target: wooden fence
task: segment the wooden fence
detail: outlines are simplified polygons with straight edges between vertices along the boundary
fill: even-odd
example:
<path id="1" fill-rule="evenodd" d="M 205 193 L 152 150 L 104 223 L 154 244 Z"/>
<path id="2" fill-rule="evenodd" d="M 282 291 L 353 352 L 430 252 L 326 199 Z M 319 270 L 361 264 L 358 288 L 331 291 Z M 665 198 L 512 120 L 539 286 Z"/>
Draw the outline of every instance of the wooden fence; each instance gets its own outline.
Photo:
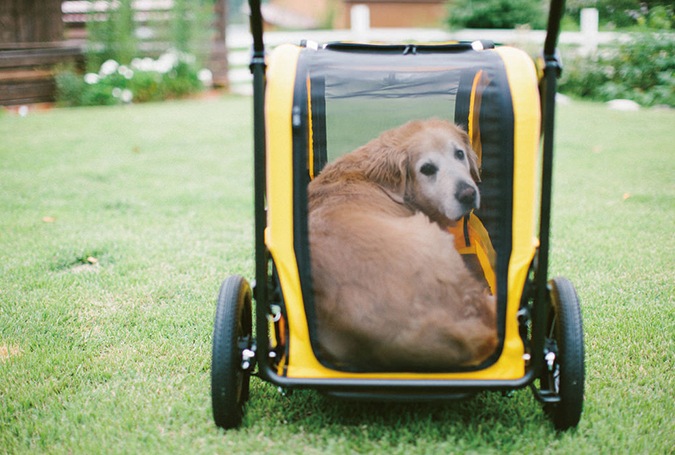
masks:
<path id="1" fill-rule="evenodd" d="M 63 64 L 83 65 L 86 36 L 86 23 L 90 20 L 105 20 L 110 2 L 46 0 L 0 0 L 0 105 L 12 105 L 54 101 L 56 89 L 54 79 L 55 68 Z M 226 0 L 220 0 L 215 3 L 213 35 L 208 54 L 208 67 L 213 73 L 215 85 L 224 87 L 228 85 L 227 51 L 225 44 Z M 134 19 L 140 28 L 149 21 L 170 20 L 173 0 L 134 0 Z"/>
<path id="2" fill-rule="evenodd" d="M 63 41 L 63 23 L 61 19 L 61 2 L 57 0 L 3 0 L 0 4 L 0 104 L 18 104 L 52 100 L 54 91 L 53 69 L 56 64 L 76 60 L 81 54 L 80 49 Z"/>

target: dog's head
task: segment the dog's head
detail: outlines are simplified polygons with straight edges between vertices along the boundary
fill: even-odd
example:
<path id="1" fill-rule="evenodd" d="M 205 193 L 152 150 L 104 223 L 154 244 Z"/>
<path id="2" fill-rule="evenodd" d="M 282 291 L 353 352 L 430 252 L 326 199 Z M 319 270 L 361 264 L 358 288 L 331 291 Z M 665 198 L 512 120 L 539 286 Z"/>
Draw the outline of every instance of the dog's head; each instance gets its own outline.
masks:
<path id="1" fill-rule="evenodd" d="M 387 191 L 391 197 L 427 214 L 430 218 L 443 226 L 453 224 L 463 216 L 480 205 L 480 195 L 475 181 L 480 181 L 476 154 L 472 149 L 467 134 L 454 124 L 443 120 L 433 120 L 414 121 L 384 133 L 378 138 L 379 144 L 374 144 L 380 151 L 381 155 L 372 159 L 368 172 L 368 177 L 375 181 Z"/>

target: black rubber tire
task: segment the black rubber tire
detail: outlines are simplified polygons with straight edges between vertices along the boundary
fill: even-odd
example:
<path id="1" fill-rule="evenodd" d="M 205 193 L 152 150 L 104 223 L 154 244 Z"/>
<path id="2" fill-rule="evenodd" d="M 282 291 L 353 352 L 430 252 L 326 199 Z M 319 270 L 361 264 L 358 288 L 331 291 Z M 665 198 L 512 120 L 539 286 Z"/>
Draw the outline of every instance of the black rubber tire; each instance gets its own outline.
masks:
<path id="1" fill-rule="evenodd" d="M 252 295 L 249 283 L 242 276 L 230 276 L 223 282 L 219 293 L 214 324 L 211 381 L 212 407 L 215 424 L 219 427 L 226 429 L 238 427 L 242 421 L 244 413 L 244 408 L 249 396 L 250 372 L 242 370 L 241 366 L 243 349 L 250 346 L 252 339 Z"/>
<path id="2" fill-rule="evenodd" d="M 550 300 L 551 304 L 547 324 L 547 345 L 557 351 L 553 374 L 546 370 L 546 366 L 541 378 L 541 389 L 553 391 L 561 400 L 557 403 L 546 403 L 543 408 L 552 420 L 556 430 L 562 431 L 578 426 L 582 412 L 584 397 L 585 365 L 583 330 L 580 306 L 577 294 L 571 282 L 563 277 L 557 277 L 549 281 Z"/>

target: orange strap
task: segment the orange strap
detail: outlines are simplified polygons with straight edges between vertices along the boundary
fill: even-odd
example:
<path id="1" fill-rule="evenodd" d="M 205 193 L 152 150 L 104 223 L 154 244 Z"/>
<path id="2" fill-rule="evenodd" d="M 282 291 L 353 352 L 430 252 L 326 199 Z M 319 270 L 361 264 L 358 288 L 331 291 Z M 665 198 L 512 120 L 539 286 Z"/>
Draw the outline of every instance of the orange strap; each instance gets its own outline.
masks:
<path id="1" fill-rule="evenodd" d="M 460 254 L 465 255 L 475 255 L 481 266 L 483 273 L 492 293 L 496 293 L 496 276 L 494 271 L 496 264 L 496 254 L 493 247 L 488 233 L 480 220 L 475 214 L 471 213 L 458 222 L 457 225 L 448 229 L 454 236 L 455 242 L 455 247 Z"/>

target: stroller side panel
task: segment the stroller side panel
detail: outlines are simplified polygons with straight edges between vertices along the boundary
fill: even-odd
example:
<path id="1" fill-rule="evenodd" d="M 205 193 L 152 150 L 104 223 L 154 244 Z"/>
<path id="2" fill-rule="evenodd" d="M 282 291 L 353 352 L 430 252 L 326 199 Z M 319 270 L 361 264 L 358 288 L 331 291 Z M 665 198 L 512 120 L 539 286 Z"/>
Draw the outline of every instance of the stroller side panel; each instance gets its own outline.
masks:
<path id="1" fill-rule="evenodd" d="M 296 256 L 294 250 L 293 231 L 293 142 L 292 120 L 293 110 L 293 88 L 295 84 L 297 61 L 302 48 L 292 45 L 282 45 L 275 49 L 270 57 L 266 90 L 267 155 L 266 159 L 268 212 L 265 242 L 275 263 L 283 296 L 286 302 L 301 302 L 287 305 L 287 316 L 290 331 L 288 345 L 290 359 L 303 359 L 301 363 L 317 363 L 312 353 L 305 313 Z"/>
<path id="2" fill-rule="evenodd" d="M 506 319 L 507 333 L 517 333 L 518 329 L 517 315 L 524 286 L 538 243 L 536 236 L 536 221 L 539 215 L 535 213 L 538 196 L 537 186 L 539 181 L 538 154 L 541 123 L 540 101 L 537 76 L 532 62 L 528 55 L 514 48 L 501 47 L 494 50 L 501 56 L 504 63 L 513 99 L 514 119 L 514 167 L 513 190 L 513 224 L 512 247 L 509 266 L 508 287 L 508 299 Z M 515 337 L 505 336 L 505 343 L 514 343 L 513 349 L 517 348 Z M 505 348 L 505 353 L 512 350 Z"/>

